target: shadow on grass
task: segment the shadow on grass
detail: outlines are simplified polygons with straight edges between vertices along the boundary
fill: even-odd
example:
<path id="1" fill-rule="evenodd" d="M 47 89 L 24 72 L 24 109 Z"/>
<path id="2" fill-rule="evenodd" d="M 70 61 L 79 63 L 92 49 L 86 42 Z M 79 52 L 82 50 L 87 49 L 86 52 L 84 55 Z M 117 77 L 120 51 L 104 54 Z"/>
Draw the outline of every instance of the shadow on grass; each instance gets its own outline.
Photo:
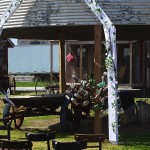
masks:
<path id="1" fill-rule="evenodd" d="M 150 146 L 150 123 L 142 125 L 141 125 L 137 123 L 133 123 L 131 124 L 127 124 L 125 125 L 121 124 L 119 128 L 119 145 L 124 146 L 125 146 L 125 148 L 131 147 L 135 147 L 137 146 L 142 147 L 140 146 L 146 147 Z M 74 133 L 75 133 L 72 128 L 68 131 L 70 132 L 64 132 L 58 118 L 58 121 L 50 125 L 45 128 L 38 128 L 34 127 L 30 128 L 26 127 L 23 129 L 23 132 L 41 132 L 56 131 L 57 137 L 60 138 L 73 137 Z M 91 119 L 82 119 L 78 133 L 94 133 L 94 118 L 89 118 Z M 107 139 L 108 139 L 108 122 L 107 118 L 104 118 L 102 124 L 103 128 L 102 133 L 105 134 Z"/>
<path id="2" fill-rule="evenodd" d="M 93 133 L 94 126 L 93 119 L 95 118 L 91 118 L 87 119 L 81 119 L 81 122 L 80 127 L 78 131 L 74 131 L 73 126 L 71 123 L 70 128 L 68 131 L 64 131 L 62 127 L 60 121 L 59 123 L 59 118 L 57 123 L 56 121 L 54 124 L 50 123 L 52 124 L 46 127 L 48 128 L 42 128 L 42 125 L 41 128 L 37 127 L 38 128 L 34 127 L 24 127 L 23 129 L 19 129 L 23 132 L 28 132 L 32 133 L 32 132 L 36 133 L 34 132 L 38 133 L 52 131 L 56 131 L 57 135 L 58 135 L 62 138 L 65 138 L 67 136 L 71 136 L 78 132 L 79 133 Z"/>
<path id="3" fill-rule="evenodd" d="M 25 129 L 21 129 L 19 130 L 23 132 L 27 133 L 25 132 L 32 133 L 46 133 L 52 130 L 45 129 L 33 128 L 23 128 Z"/>
<path id="4" fill-rule="evenodd" d="M 150 123 L 149 123 L 142 125 L 141 125 L 137 123 L 134 123 L 130 124 L 122 125 L 119 130 L 119 134 L 120 134 L 119 140 L 121 144 L 121 145 L 132 146 L 141 145 L 150 146 Z"/>

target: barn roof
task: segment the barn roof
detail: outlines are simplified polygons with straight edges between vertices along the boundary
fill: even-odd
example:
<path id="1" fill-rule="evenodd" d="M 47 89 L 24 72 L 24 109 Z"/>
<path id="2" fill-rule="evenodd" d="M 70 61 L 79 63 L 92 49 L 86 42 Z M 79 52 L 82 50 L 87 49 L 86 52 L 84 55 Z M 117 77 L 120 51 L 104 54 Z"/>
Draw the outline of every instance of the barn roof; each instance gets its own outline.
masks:
<path id="1" fill-rule="evenodd" d="M 4 26 L 4 29 L 2 35 L 5 38 L 32 39 L 39 39 L 58 40 L 60 31 L 64 28 L 65 32 L 65 40 L 92 40 L 94 35 L 93 36 L 94 29 L 93 25 L 98 25 L 101 23 L 85 2 L 84 0 L 24 0 L 20 7 L 8 21 Z M 108 16 L 112 22 L 112 23 L 116 25 L 117 29 L 117 35 L 124 35 L 128 33 L 126 33 L 126 29 L 133 31 L 129 36 L 127 35 L 127 39 L 130 39 L 131 35 L 134 35 L 136 32 L 132 26 L 129 27 L 129 25 L 136 25 L 139 29 L 138 31 L 141 39 L 141 35 L 142 33 L 144 38 L 146 33 L 149 38 L 149 34 L 146 25 L 150 25 L 150 0 L 99 0 L 100 6 Z M 8 6 L 11 0 L 0 0 L 0 17 Z M 146 32 L 141 31 L 144 25 L 145 31 Z"/>
<path id="2" fill-rule="evenodd" d="M 100 0 L 100 5 L 101 7 L 105 12 L 113 23 L 119 25 L 138 25 L 136 24 L 150 25 L 150 0 Z"/>
<path id="3" fill-rule="evenodd" d="M 19 27 L 47 26 L 80 25 L 95 25 L 100 23 L 97 18 L 84 1 L 85 0 L 24 0 L 20 7 L 16 12 L 9 20 L 5 25 L 4 28 Z M 150 24 L 150 1 L 148 0 L 100 0 L 100 3 L 99 1 L 101 7 L 111 20 L 114 24 L 124 25 L 125 24 Z M 11 1 L 12 0 L 0 0 L 0 17 Z"/>
<path id="4" fill-rule="evenodd" d="M 95 15 L 91 11 L 84 1 L 82 0 L 24 0 L 20 7 L 8 21 L 5 25 L 4 28 L 18 27 L 30 27 L 49 26 L 55 26 L 74 25 L 94 25 L 99 23 L 99 22 Z M 0 15 L 1 15 L 9 4 L 11 0 L 1 0 L 0 5 Z"/>

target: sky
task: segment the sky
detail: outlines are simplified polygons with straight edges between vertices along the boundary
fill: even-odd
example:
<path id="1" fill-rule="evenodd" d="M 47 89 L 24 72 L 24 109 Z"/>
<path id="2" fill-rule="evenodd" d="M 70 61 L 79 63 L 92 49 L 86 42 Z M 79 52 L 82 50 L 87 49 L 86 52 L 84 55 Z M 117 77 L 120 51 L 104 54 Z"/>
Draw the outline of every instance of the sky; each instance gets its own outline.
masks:
<path id="1" fill-rule="evenodd" d="M 17 45 L 18 39 L 11 38 L 10 40 L 15 44 L 13 45 Z"/>

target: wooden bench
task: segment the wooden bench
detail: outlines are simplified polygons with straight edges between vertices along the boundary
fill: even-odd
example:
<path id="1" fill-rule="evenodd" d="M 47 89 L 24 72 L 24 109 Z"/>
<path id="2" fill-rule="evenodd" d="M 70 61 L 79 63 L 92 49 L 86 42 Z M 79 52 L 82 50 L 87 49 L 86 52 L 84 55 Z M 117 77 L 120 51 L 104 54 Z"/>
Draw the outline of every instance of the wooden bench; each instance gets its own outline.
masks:
<path id="1" fill-rule="evenodd" d="M 9 149 L 7 150 L 11 149 L 15 149 L 13 150 L 18 149 L 32 150 L 32 145 L 33 145 L 31 141 L 19 141 L 15 140 L 17 141 L 12 140 L 14 141 L 10 140 L 5 141 L 7 140 L 1 140 L 0 143 L 0 148 L 2 148 L 2 150 L 4 150 Z"/>
<path id="2" fill-rule="evenodd" d="M 47 143 L 47 150 L 50 150 L 50 140 L 55 139 L 55 136 L 56 132 L 55 131 L 51 131 L 47 133 L 28 133 L 24 134 L 26 135 L 26 138 L 27 140 L 32 142 L 33 141 L 39 142 L 44 141 L 48 142 Z"/>
<path id="3" fill-rule="evenodd" d="M 10 128 L 10 123 L 7 123 L 7 125 L 0 125 L 0 130 L 4 131 L 6 133 L 0 134 L 0 139 L 5 139 L 10 140 L 10 130 L 11 126 Z"/>
<path id="4" fill-rule="evenodd" d="M 85 140 L 86 138 L 87 142 L 97 142 L 100 144 L 98 145 L 87 145 L 88 148 L 99 148 L 99 150 L 102 150 L 102 142 L 106 141 L 105 140 L 105 138 L 104 134 L 77 134 L 77 132 L 74 136 L 74 138 L 76 141 Z"/>
<path id="5" fill-rule="evenodd" d="M 70 142 L 62 142 L 58 141 L 55 139 L 56 140 L 52 140 L 52 145 L 55 150 L 82 150 L 87 148 L 87 140 L 74 141 Z"/>

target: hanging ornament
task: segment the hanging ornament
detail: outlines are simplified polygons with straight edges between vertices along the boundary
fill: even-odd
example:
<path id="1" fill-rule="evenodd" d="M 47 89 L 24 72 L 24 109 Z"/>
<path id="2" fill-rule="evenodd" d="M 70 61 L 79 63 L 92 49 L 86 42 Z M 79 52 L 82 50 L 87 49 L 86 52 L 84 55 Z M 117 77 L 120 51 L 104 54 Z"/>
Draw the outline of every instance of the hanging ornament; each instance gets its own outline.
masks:
<path id="1" fill-rule="evenodd" d="M 69 62 L 69 63 L 73 61 L 74 59 L 74 58 L 71 54 L 70 52 L 66 57 L 67 62 Z"/>

